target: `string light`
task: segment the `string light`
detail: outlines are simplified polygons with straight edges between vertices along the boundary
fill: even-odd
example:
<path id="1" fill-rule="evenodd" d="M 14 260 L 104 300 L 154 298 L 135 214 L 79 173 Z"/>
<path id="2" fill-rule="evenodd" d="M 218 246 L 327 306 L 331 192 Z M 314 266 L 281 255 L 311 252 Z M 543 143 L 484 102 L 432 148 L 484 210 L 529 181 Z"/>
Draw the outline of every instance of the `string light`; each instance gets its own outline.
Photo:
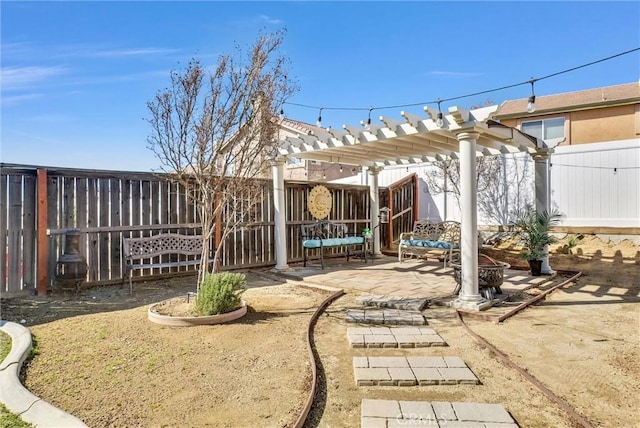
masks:
<path id="1" fill-rule="evenodd" d="M 531 78 L 530 82 L 531 86 L 531 95 L 528 99 L 528 102 L 526 107 L 526 111 L 529 113 L 533 113 L 536 109 L 535 102 L 536 97 L 534 91 L 534 87 L 535 79 Z"/>
<path id="2" fill-rule="evenodd" d="M 438 108 L 437 118 L 436 121 L 436 125 L 441 128 L 442 128 L 444 124 L 442 111 L 441 110 L 441 102 L 438 98 L 437 102 Z"/>
<path id="3" fill-rule="evenodd" d="M 594 169 L 611 170 L 615 173 L 621 170 L 633 170 L 640 169 L 640 166 L 624 167 L 599 166 L 597 165 L 582 165 L 570 164 L 558 163 L 554 163 L 549 166 L 560 166 L 574 168 Z"/>
<path id="4" fill-rule="evenodd" d="M 370 130 L 371 128 L 371 113 L 374 108 L 372 107 L 370 107 L 368 113 L 368 117 L 367 122 L 365 126 L 365 130 Z"/>
<path id="5" fill-rule="evenodd" d="M 322 112 L 323 108 L 321 106 L 319 109 L 319 113 L 318 118 L 316 124 L 317 127 L 321 127 L 322 125 Z"/>
<path id="6" fill-rule="evenodd" d="M 284 110 L 281 108 L 279 115 L 280 119 L 283 119 L 284 117 Z"/>
<path id="7" fill-rule="evenodd" d="M 475 96 L 482 95 L 529 84 L 532 86 L 532 93 L 535 109 L 535 96 L 533 93 L 533 83 L 542 80 L 547 79 L 606 61 L 635 52 L 640 50 L 640 46 L 633 49 L 616 54 L 594 61 L 571 68 L 563 70 L 538 78 L 532 78 L 526 81 L 495 88 L 448 98 L 422 102 L 373 107 L 320 107 L 313 105 L 304 104 L 285 101 L 284 104 L 306 108 L 320 109 L 320 114 L 323 109 L 329 110 L 348 111 L 363 111 L 382 110 L 421 106 L 431 104 L 438 104 L 438 102 L 447 102 Z M 321 122 L 321 116 L 319 116 L 317 124 Z M 361 123 L 364 127 L 363 121 Z"/>

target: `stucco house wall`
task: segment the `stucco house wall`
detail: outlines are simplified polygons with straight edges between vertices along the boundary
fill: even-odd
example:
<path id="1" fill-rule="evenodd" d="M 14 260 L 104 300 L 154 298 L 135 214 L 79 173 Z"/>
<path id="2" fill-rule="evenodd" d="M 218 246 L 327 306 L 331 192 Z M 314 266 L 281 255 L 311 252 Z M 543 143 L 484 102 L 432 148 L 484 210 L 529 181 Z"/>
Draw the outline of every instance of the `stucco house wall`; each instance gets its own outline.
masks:
<path id="1" fill-rule="evenodd" d="M 560 146 L 596 143 L 611 141 L 631 140 L 640 136 L 640 82 L 624 84 L 573 92 L 536 97 L 536 110 L 532 113 L 526 113 L 527 98 L 508 100 L 501 104 L 493 118 L 504 124 L 521 129 L 524 122 L 561 118 L 565 118 L 565 141 Z"/>

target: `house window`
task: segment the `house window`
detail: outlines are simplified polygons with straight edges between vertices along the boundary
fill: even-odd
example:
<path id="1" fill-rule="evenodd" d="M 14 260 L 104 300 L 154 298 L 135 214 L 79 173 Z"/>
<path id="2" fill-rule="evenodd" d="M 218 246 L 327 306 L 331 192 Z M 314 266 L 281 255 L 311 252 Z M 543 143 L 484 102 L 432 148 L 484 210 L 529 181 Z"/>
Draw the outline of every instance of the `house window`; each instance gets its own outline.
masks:
<path id="1" fill-rule="evenodd" d="M 534 121 L 524 122 L 520 125 L 523 132 L 538 138 L 545 140 L 565 137 L 565 120 L 562 116 L 561 118 L 557 118 Z"/>
<path id="2" fill-rule="evenodd" d="M 287 160 L 287 165 L 293 167 L 300 167 L 304 166 L 304 160 L 299 158 L 291 157 L 290 156 Z"/>

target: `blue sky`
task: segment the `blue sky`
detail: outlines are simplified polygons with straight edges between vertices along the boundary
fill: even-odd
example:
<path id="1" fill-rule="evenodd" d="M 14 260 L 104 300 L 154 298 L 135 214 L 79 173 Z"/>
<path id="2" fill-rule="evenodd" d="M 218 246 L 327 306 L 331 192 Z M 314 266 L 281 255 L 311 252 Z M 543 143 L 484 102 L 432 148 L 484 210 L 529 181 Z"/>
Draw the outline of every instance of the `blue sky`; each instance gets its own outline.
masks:
<path id="1" fill-rule="evenodd" d="M 544 76 L 640 47 L 640 2 L 550 1 L 522 2 L 493 1 L 487 2 L 428 1 L 422 2 L 207 2 L 31 2 L 1 1 L 1 162 L 48 166 L 137 171 L 155 170 L 159 164 L 145 141 L 150 132 L 146 103 L 169 83 L 169 73 L 194 57 L 211 66 L 221 53 L 231 53 L 235 42 L 248 47 L 260 32 L 287 28 L 282 53 L 289 58 L 291 75 L 297 79 L 300 88 L 290 102 L 323 107 L 323 126 L 341 127 L 345 123 L 354 125 L 367 118 L 367 111 L 340 111 L 327 108 L 402 105 L 443 99 L 496 88 Z M 632 82 L 640 79 L 640 51 L 535 83 L 537 96 Z M 468 107 L 490 100 L 495 103 L 528 96 L 531 88 L 527 85 L 444 104 Z M 285 105 L 286 116 L 314 124 L 319 110 Z M 400 119 L 401 109 L 421 113 L 421 107 L 406 107 L 373 111 L 372 119 L 382 114 Z"/>

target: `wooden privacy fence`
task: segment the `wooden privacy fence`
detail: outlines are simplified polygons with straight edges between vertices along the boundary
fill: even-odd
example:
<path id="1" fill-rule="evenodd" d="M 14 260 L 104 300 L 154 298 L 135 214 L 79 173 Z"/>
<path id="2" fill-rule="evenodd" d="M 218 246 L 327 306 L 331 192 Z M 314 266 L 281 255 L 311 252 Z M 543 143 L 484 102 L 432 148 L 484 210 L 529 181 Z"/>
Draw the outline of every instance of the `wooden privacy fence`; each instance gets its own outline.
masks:
<path id="1" fill-rule="evenodd" d="M 185 188 L 162 174 L 49 168 L 2 164 L 0 180 L 0 245 L 6 249 L 0 252 L 0 291 L 39 290 L 54 285 L 56 265 L 64 250 L 64 234 L 72 228 L 80 231 L 80 252 L 87 260 L 88 270 L 86 282 L 96 284 L 121 282 L 124 270 L 121 244 L 124 237 L 142 237 L 163 232 L 199 234 L 198 207 L 188 196 Z M 222 269 L 261 267 L 275 265 L 274 213 L 272 180 L 259 179 L 260 193 L 250 206 L 252 211 L 245 216 L 251 221 L 238 225 L 222 243 Z M 364 227 L 371 227 L 369 216 L 369 187 L 322 183 L 332 192 L 333 206 L 329 219 L 349 224 L 350 233 L 360 233 Z M 392 242 L 402 231 L 410 230 L 416 216 L 413 209 L 416 182 L 415 177 L 380 190 L 381 207 L 390 207 L 393 223 L 381 226 L 382 244 Z M 314 221 L 307 209 L 307 197 L 310 189 L 318 183 L 304 182 L 286 182 L 285 187 L 288 262 L 302 261 L 300 224 Z M 145 276 L 191 271 L 194 267 L 150 269 L 138 273 Z"/>

